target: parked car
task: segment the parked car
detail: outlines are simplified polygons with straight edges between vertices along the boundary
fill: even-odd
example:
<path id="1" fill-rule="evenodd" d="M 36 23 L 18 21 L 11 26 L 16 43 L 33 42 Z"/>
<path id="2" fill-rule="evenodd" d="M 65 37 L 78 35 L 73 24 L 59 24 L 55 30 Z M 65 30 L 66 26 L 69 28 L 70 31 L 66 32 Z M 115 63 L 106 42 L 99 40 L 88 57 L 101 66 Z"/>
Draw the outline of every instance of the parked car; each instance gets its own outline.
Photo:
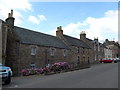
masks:
<path id="1" fill-rule="evenodd" d="M 115 58 L 114 63 L 120 62 L 120 59 L 119 58 Z"/>
<path id="2" fill-rule="evenodd" d="M 117 62 L 116 59 L 117 58 L 108 58 L 111 60 L 115 63 Z"/>
<path id="3" fill-rule="evenodd" d="M 104 59 L 100 59 L 100 63 L 104 63 L 102 62 L 107 63 L 112 63 L 114 60 L 110 58 L 102 58 Z"/>
<path id="4" fill-rule="evenodd" d="M 0 78 L 3 80 L 1 81 L 5 83 L 3 84 L 10 84 L 12 75 L 12 71 L 10 67 L 2 66 L 4 65 L 0 64 Z"/>

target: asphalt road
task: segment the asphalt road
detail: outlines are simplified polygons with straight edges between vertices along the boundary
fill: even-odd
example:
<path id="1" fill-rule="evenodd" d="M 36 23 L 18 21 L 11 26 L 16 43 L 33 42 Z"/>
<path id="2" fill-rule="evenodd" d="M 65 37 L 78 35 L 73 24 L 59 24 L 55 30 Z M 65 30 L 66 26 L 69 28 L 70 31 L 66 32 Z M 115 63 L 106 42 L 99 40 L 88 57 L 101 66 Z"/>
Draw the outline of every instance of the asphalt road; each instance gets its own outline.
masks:
<path id="1" fill-rule="evenodd" d="M 21 77 L 14 77 L 13 76 L 12 81 L 10 85 L 3 85 L 3 88 L 34 88 L 118 88 L 118 63 L 104 63 L 106 64 L 102 63 L 104 64 L 98 64 L 94 65 L 90 68 L 80 70 L 69 72 L 57 74 L 44 76 L 40 75 L 29 76 Z"/>

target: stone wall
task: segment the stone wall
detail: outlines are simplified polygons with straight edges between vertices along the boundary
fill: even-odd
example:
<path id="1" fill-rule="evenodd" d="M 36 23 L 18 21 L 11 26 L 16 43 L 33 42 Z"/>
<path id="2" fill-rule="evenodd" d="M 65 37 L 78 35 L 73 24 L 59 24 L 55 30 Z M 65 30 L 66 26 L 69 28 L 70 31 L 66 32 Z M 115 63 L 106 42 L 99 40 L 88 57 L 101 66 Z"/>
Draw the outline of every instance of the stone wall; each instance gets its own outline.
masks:
<path id="1" fill-rule="evenodd" d="M 19 68 L 18 69 L 19 65 L 19 43 L 20 42 L 16 41 L 16 36 L 12 30 L 13 29 L 8 28 L 8 31 L 7 38 L 8 36 L 7 41 L 6 55 L 5 65 L 11 67 L 11 68 L 13 72 L 13 74 L 14 76 L 18 74 Z"/>
<path id="2" fill-rule="evenodd" d="M 81 38 L 82 42 L 83 40 L 84 42 L 85 43 L 90 47 L 89 52 L 89 59 L 90 63 L 93 63 L 95 59 L 94 44 L 93 42 L 86 39 L 86 36 L 85 38 Z"/>
<path id="3" fill-rule="evenodd" d="M 89 54 L 88 49 L 85 49 L 80 48 L 80 53 L 76 54 L 76 55 L 71 52 L 71 50 L 67 49 L 66 48 L 67 52 L 65 57 L 63 54 L 63 50 L 64 50 L 66 49 L 55 48 L 55 51 L 54 56 L 51 56 L 50 52 L 50 48 L 52 47 L 46 47 L 34 45 L 22 44 L 19 43 L 14 45 L 17 45 L 13 47 L 18 47 L 19 49 L 20 50 L 16 49 L 18 48 L 14 49 L 14 53 L 13 51 L 11 56 L 15 55 L 14 54 L 17 55 L 13 57 L 9 57 L 9 64 L 13 65 L 11 66 L 15 75 L 21 75 L 21 70 L 27 68 L 31 68 L 31 63 L 34 63 L 35 65 L 35 67 L 44 67 L 47 63 L 51 64 L 57 62 L 63 62 L 76 63 L 77 65 L 78 60 L 78 56 L 79 54 L 79 59 L 80 63 L 88 62 Z M 36 47 L 36 53 L 35 55 L 31 55 L 31 47 Z M 83 55 L 83 51 L 84 49 L 84 54 Z M 16 54 L 15 53 L 16 51 Z"/>
<path id="4" fill-rule="evenodd" d="M 55 48 L 55 52 L 53 56 L 51 56 L 50 51 L 51 53 L 50 48 L 51 48 L 53 47 L 48 47 L 33 45 L 24 44 L 20 44 L 19 53 L 19 58 L 20 62 L 19 62 L 20 64 L 18 68 L 20 69 L 19 71 L 23 70 L 21 69 L 29 68 L 31 67 L 31 63 L 34 63 L 35 65 L 35 67 L 43 67 L 47 64 L 49 63 L 50 64 L 57 62 L 64 62 L 64 61 L 68 62 L 72 62 L 70 55 L 70 50 L 66 49 L 67 50 L 66 56 L 63 55 L 63 50 L 65 50 L 65 49 Z M 31 47 L 36 47 L 36 53 L 35 55 L 31 55 Z"/>

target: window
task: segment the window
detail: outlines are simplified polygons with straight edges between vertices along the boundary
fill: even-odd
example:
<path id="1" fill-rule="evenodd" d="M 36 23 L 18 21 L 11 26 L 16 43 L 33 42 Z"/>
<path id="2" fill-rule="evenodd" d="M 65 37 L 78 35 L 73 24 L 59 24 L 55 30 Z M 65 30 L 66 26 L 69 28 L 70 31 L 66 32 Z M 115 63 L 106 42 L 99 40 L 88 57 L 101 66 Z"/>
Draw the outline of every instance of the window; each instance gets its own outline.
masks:
<path id="1" fill-rule="evenodd" d="M 97 60 L 96 57 L 97 58 L 95 54 L 95 61 Z"/>
<path id="2" fill-rule="evenodd" d="M 79 53 L 79 47 L 77 47 L 77 53 Z"/>
<path id="3" fill-rule="evenodd" d="M 34 66 L 36 66 L 34 62 L 33 61 L 30 65 L 30 66 L 32 69 L 36 67 Z"/>
<path id="4" fill-rule="evenodd" d="M 36 53 L 36 47 L 32 47 L 31 50 L 31 55 L 35 55 Z"/>
<path id="5" fill-rule="evenodd" d="M 83 47 L 82 51 L 83 49 L 83 55 L 85 53 L 84 49 L 85 50 Z"/>
<path id="6" fill-rule="evenodd" d="M 98 45 L 98 51 L 100 51 L 100 47 Z"/>
<path id="7" fill-rule="evenodd" d="M 63 52 L 63 53 L 64 58 L 67 54 L 67 50 L 64 49 Z"/>
<path id="8" fill-rule="evenodd" d="M 89 54 L 89 49 L 87 49 L 87 54 Z"/>
<path id="9" fill-rule="evenodd" d="M 88 63 L 90 63 L 89 58 L 88 56 Z"/>
<path id="10" fill-rule="evenodd" d="M 54 56 L 55 52 L 55 48 L 50 48 L 50 55 L 53 56 Z"/>
<path id="11" fill-rule="evenodd" d="M 80 57 L 78 55 L 78 64 L 80 64 L 80 59 L 79 61 Z"/>
<path id="12" fill-rule="evenodd" d="M 96 49 L 96 45 L 94 43 L 94 52 Z"/>

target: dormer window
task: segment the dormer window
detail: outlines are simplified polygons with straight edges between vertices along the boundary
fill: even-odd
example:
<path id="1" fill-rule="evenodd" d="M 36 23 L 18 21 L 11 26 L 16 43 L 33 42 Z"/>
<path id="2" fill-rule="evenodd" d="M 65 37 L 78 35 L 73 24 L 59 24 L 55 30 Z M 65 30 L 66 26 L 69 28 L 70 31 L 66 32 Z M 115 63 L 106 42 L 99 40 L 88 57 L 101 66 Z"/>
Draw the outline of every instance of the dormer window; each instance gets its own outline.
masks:
<path id="1" fill-rule="evenodd" d="M 32 47 L 31 50 L 31 55 L 36 55 L 36 47 Z"/>

